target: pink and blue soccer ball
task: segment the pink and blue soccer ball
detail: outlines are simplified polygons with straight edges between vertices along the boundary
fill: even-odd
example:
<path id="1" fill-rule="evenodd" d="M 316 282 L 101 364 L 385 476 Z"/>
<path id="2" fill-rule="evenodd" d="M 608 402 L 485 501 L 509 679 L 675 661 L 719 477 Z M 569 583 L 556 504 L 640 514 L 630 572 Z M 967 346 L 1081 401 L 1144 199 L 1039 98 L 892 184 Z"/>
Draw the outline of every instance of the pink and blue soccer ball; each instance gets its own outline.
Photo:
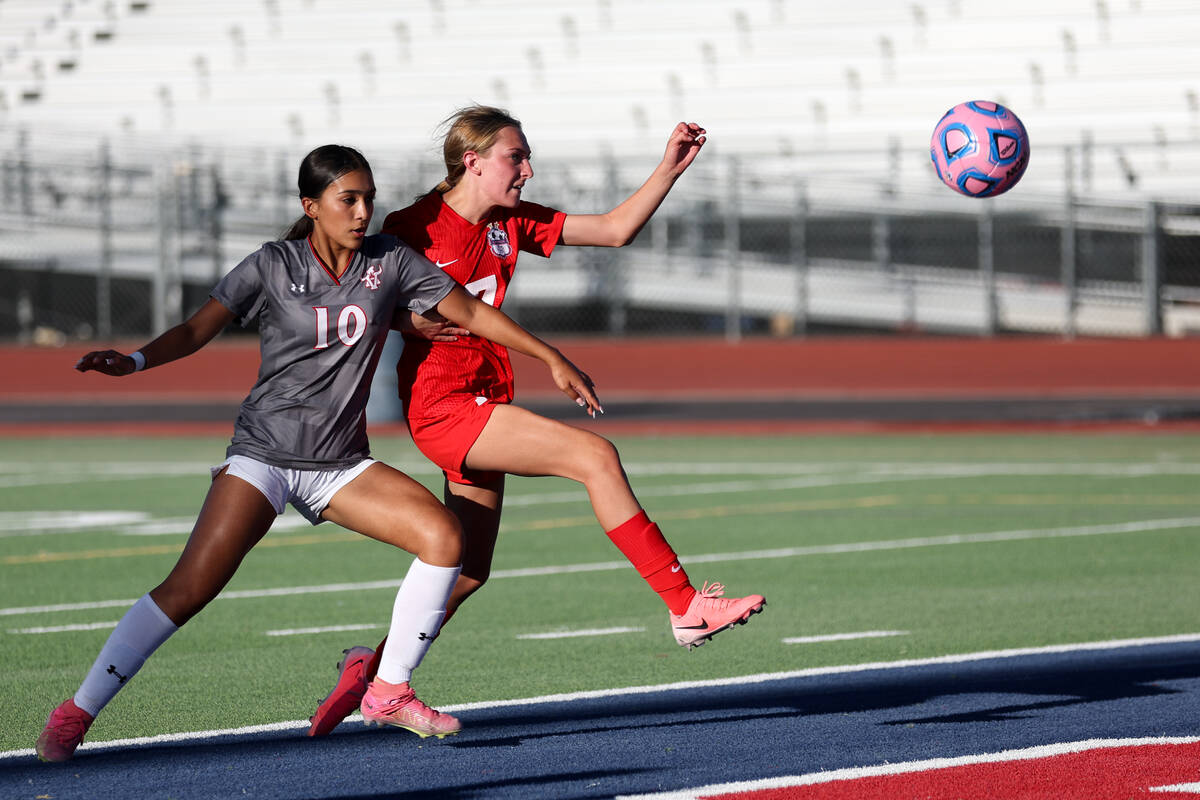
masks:
<path id="1" fill-rule="evenodd" d="M 961 103 L 950 109 L 936 125 L 931 138 L 931 157 L 939 179 L 952 189 L 964 195 L 980 198 L 991 197 L 1004 193 L 1017 184 L 1023 175 L 1029 162 L 1029 142 L 1027 133 L 1020 119 L 1009 109 L 995 102 L 977 100 Z"/>

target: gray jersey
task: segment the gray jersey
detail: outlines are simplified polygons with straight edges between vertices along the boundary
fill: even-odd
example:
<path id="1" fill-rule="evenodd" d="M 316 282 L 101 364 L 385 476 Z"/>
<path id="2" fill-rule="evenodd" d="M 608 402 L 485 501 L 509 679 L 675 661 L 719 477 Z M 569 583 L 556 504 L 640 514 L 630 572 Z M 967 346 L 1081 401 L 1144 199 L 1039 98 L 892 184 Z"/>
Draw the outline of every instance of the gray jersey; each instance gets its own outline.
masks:
<path id="1" fill-rule="evenodd" d="M 282 468 L 329 469 L 346 467 L 369 455 L 365 413 L 371 380 L 397 307 L 420 313 L 433 308 L 457 284 L 394 236 L 369 236 L 339 279 L 317 257 L 307 240 L 269 242 L 241 262 L 212 289 L 211 296 L 235 314 L 242 326 L 259 321 L 261 364 L 257 382 L 241 407 L 227 455 L 244 455 Z"/>

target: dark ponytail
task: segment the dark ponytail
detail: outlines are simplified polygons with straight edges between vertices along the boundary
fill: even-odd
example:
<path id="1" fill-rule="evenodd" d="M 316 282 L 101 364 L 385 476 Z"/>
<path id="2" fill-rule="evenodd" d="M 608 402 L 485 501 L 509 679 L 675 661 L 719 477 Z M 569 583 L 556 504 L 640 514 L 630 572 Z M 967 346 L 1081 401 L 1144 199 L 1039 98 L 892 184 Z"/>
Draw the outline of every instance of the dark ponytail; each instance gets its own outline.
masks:
<path id="1" fill-rule="evenodd" d="M 371 168 L 363 155 L 353 148 L 341 145 L 324 145 L 313 150 L 302 161 L 299 169 L 298 180 L 299 198 L 318 199 L 328 186 L 345 174 L 358 170 L 364 170 L 371 174 Z M 302 215 L 281 235 L 280 240 L 306 239 L 313 232 L 313 220 L 306 215 Z"/>

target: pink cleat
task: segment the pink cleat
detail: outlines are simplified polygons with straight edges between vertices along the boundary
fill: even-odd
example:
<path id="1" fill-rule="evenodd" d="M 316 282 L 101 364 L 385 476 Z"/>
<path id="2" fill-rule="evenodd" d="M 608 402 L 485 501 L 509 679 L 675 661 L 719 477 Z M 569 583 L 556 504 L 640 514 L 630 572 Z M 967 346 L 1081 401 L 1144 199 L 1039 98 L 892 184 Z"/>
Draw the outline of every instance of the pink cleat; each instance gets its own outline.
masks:
<path id="1" fill-rule="evenodd" d="M 71 759 L 93 721 L 94 717 L 76 706 L 73 698 L 69 698 L 57 707 L 50 715 L 47 723 L 36 743 L 36 751 L 39 759 L 45 762 L 64 762 Z"/>
<path id="2" fill-rule="evenodd" d="M 307 735 L 312 738 L 326 735 L 358 708 L 367 689 L 368 679 L 366 672 L 367 663 L 375 653 L 370 647 L 356 646 L 344 651 L 344 658 L 338 663 L 339 677 L 335 686 L 326 698 L 320 702 L 314 714 L 310 717 L 311 725 Z"/>
<path id="3" fill-rule="evenodd" d="M 367 725 L 392 726 L 403 728 L 412 732 L 423 738 L 434 736 L 440 738 L 458 733 L 462 728 L 458 719 L 430 708 L 418 699 L 408 683 L 389 684 L 377 678 L 369 684 L 361 703 L 360 710 Z"/>
<path id="4" fill-rule="evenodd" d="M 716 634 L 736 624 L 744 624 L 752 615 L 760 612 L 766 604 L 765 598 L 759 595 L 752 595 L 742 598 L 723 598 L 724 586 L 718 582 L 710 585 L 706 582 L 701 590 L 694 597 L 684 615 L 669 614 L 671 625 L 677 643 L 689 649 L 699 646 Z"/>

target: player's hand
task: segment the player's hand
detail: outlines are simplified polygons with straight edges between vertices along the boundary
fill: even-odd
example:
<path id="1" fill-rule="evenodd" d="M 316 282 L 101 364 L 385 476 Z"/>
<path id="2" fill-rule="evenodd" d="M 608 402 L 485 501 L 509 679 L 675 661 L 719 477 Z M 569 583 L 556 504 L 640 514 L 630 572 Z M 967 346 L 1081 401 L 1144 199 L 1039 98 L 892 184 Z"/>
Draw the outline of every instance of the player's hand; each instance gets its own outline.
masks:
<path id="1" fill-rule="evenodd" d="M 672 132 L 666 147 L 663 163 L 676 174 L 683 173 L 696 157 L 706 141 L 706 130 L 695 123 L 685 122 L 679 122 Z"/>
<path id="2" fill-rule="evenodd" d="M 559 389 L 572 399 L 594 419 L 597 412 L 604 413 L 597 397 L 592 379 L 573 365 L 570 361 L 560 355 L 558 361 L 551 366 L 552 377 Z"/>
<path id="3" fill-rule="evenodd" d="M 470 335 L 470 331 L 456 326 L 443 316 L 434 311 L 430 311 L 425 315 L 410 313 L 403 317 L 401 330 L 435 342 L 450 342 L 457 341 L 460 336 L 464 337 Z"/>
<path id="4" fill-rule="evenodd" d="M 130 374 L 136 371 L 136 364 L 130 356 L 122 354 L 114 350 L 92 351 L 83 356 L 75 365 L 75 369 L 82 372 L 93 370 L 112 376 L 122 376 Z"/>

